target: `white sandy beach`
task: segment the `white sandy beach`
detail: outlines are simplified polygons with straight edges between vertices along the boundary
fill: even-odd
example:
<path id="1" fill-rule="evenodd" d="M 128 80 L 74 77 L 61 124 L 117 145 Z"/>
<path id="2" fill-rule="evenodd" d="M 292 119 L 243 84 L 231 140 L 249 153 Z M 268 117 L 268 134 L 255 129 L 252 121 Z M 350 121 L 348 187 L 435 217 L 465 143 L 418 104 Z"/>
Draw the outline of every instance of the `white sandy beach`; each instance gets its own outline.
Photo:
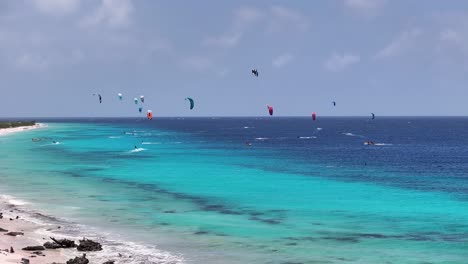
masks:
<path id="1" fill-rule="evenodd" d="M 16 215 L 13 210 L 8 210 L 8 205 L 2 204 L 0 208 L 0 213 L 4 216 L 0 220 L 0 230 L 8 230 L 4 232 L 0 232 L 0 263 L 21 263 L 22 258 L 29 259 L 31 263 L 43 264 L 56 262 L 59 263 L 64 263 L 69 259 L 62 251 L 62 249 L 54 250 L 45 250 L 41 256 L 29 251 L 22 250 L 22 248 L 29 246 L 39 246 L 48 241 L 40 235 L 37 231 L 46 227 L 26 220 L 22 217 L 16 220 L 17 214 Z M 0 137 L 14 133 L 36 129 L 43 128 L 47 126 L 46 124 L 38 123 L 32 126 L 25 126 L 10 128 L 4 128 L 0 129 Z M 8 232 L 21 232 L 25 235 L 11 236 L 5 234 Z M 11 247 L 15 252 L 10 252 Z"/>
<path id="2" fill-rule="evenodd" d="M 54 230 L 59 230 L 63 227 L 49 223 L 38 223 L 37 219 L 31 218 L 25 213 L 16 209 L 16 204 L 11 202 L 7 195 L 0 195 L 0 264 L 15 263 L 29 263 L 22 260 L 28 259 L 30 264 L 34 264 L 67 263 L 67 261 L 78 256 L 82 256 L 83 252 L 76 251 L 76 248 L 47 249 L 39 251 L 28 251 L 22 249 L 29 246 L 42 246 L 46 242 L 51 242 L 50 236 L 53 235 Z M 38 123 L 32 126 L 24 126 L 12 128 L 4 128 L 0 129 L 0 136 L 47 127 L 46 124 Z M 87 256 L 91 263 L 103 263 L 97 262 L 96 256 L 100 253 L 88 253 Z M 14 236 L 6 234 L 10 232 L 20 232 L 23 234 Z M 70 239 L 70 237 L 62 237 L 58 236 L 57 239 L 65 238 Z M 78 243 L 77 239 L 71 239 Z"/>
<path id="3" fill-rule="evenodd" d="M 69 249 L 49 249 L 42 251 L 41 255 L 34 254 L 32 251 L 25 251 L 21 249 L 28 246 L 42 246 L 46 241 L 50 241 L 46 237 L 42 237 L 38 231 L 47 227 L 45 227 L 34 223 L 22 218 L 16 219 L 16 216 L 13 212 L 2 210 L 3 214 L 3 219 L 0 219 L 0 228 L 7 230 L 10 232 L 21 232 L 25 235 L 11 236 L 6 234 L 6 232 L 0 232 L 0 263 L 20 263 L 23 258 L 29 259 L 31 264 L 46 264 L 55 262 L 58 263 L 65 263 L 69 258 L 70 253 L 66 254 L 62 252 Z M 12 246 L 14 253 L 8 252 Z"/>
<path id="4" fill-rule="evenodd" d="M 11 201 L 15 200 L 8 196 L 0 195 L 0 212 L 3 216 L 0 220 L 0 264 L 17 263 L 23 263 L 21 259 L 28 259 L 30 264 L 39 264 L 64 263 L 76 257 L 81 257 L 85 253 L 89 263 L 94 263 L 98 264 L 105 263 L 113 263 L 107 261 L 113 259 L 120 259 L 114 263 L 134 263 L 130 256 L 121 255 L 117 252 L 113 252 L 104 246 L 102 251 L 87 252 L 79 251 L 75 248 L 71 248 L 48 249 L 37 251 L 27 251 L 22 249 L 29 246 L 42 246 L 47 242 L 52 242 L 51 237 L 58 239 L 69 239 L 75 241 L 76 245 L 81 244 L 78 240 L 84 238 L 80 236 L 74 237 L 61 234 L 61 232 L 66 232 L 67 226 L 62 226 L 53 221 L 48 221 L 48 216 L 20 209 Z M 7 235 L 10 232 L 20 232 L 24 234 L 15 236 Z M 10 252 L 10 248 L 13 248 L 14 252 Z"/>
<path id="5" fill-rule="evenodd" d="M 14 133 L 25 131 L 42 128 L 47 127 L 47 125 L 42 123 L 36 123 L 35 125 L 31 126 L 25 126 L 10 128 L 4 128 L 0 129 L 0 136 L 2 136 Z"/>

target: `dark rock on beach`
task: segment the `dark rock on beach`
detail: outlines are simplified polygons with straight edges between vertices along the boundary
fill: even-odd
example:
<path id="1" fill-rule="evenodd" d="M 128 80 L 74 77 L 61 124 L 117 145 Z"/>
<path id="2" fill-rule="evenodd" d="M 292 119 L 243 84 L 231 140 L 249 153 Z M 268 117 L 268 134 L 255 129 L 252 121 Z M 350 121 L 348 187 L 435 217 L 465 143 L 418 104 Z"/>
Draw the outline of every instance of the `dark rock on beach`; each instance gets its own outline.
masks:
<path id="1" fill-rule="evenodd" d="M 80 243 L 77 248 L 78 251 L 100 251 L 102 250 L 102 246 L 100 243 L 84 238 L 86 239 L 80 240 Z"/>
<path id="2" fill-rule="evenodd" d="M 30 251 L 39 251 L 44 250 L 46 249 L 42 246 L 28 246 L 24 248 L 21 250 Z"/>
<path id="3" fill-rule="evenodd" d="M 47 248 L 52 248 L 50 249 L 59 248 L 73 248 L 78 246 L 75 243 L 75 241 L 66 239 L 55 239 L 54 237 L 50 237 L 53 242 L 47 242 L 43 245 Z"/>
<path id="4" fill-rule="evenodd" d="M 14 247 L 10 247 L 10 253 L 14 253 L 15 252 L 13 248 Z"/>
<path id="5" fill-rule="evenodd" d="M 22 232 L 9 232 L 4 235 L 15 236 L 24 235 L 24 233 Z"/>
<path id="6" fill-rule="evenodd" d="M 0 227 L 0 232 L 8 232 L 8 230 L 1 228 Z"/>
<path id="7" fill-rule="evenodd" d="M 48 249 L 55 249 L 62 248 L 62 246 L 54 242 L 47 242 L 43 244 L 44 247 Z"/>
<path id="8" fill-rule="evenodd" d="M 115 264 L 115 261 L 111 260 L 109 260 L 103 263 L 104 264 Z"/>
<path id="9" fill-rule="evenodd" d="M 30 264 L 30 263 L 29 259 L 23 258 L 21 260 L 21 264 Z"/>
<path id="10" fill-rule="evenodd" d="M 86 254 L 82 254 L 84 255 L 81 257 L 76 257 L 73 259 L 68 260 L 66 263 L 67 264 L 89 264 L 89 260 L 86 258 Z"/>

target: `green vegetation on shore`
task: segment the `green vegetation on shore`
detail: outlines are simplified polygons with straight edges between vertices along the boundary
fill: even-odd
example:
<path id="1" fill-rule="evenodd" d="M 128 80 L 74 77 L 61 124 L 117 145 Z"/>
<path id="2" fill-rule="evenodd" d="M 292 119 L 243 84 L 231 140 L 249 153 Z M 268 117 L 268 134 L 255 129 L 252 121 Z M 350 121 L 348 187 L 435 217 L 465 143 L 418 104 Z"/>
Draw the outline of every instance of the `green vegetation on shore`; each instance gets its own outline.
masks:
<path id="1" fill-rule="evenodd" d="M 5 128 L 10 128 L 26 126 L 32 126 L 36 124 L 36 122 L 34 121 L 13 121 L 9 122 L 0 122 L 0 129 Z"/>

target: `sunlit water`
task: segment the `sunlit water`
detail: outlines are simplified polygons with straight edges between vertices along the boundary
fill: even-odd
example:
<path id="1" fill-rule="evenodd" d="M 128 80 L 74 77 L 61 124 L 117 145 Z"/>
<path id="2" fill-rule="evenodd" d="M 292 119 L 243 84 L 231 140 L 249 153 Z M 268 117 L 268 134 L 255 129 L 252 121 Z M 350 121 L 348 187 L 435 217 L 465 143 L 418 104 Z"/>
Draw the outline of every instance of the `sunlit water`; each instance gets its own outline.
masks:
<path id="1" fill-rule="evenodd" d="M 467 263 L 468 252 L 468 118 L 383 118 L 372 120 L 361 118 L 322 118 L 315 122 L 307 118 L 173 118 L 149 120 L 140 119 L 46 120 L 47 128 L 0 137 L 0 191 L 28 202 L 25 206 L 55 216 L 70 223 L 81 223 L 81 227 L 121 241 L 131 241 L 141 246 L 141 254 L 159 253 L 151 246 L 170 254 L 162 263 Z M 363 145 L 368 140 L 374 141 L 375 145 Z"/>

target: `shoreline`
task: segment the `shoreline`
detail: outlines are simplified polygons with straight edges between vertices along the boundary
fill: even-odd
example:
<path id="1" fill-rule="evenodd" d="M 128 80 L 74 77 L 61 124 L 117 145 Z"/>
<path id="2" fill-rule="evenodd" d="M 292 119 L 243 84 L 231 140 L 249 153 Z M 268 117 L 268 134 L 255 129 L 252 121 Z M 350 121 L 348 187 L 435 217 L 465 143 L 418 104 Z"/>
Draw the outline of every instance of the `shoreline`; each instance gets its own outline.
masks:
<path id="1" fill-rule="evenodd" d="M 47 127 L 47 124 L 41 123 L 36 123 L 35 125 L 29 126 L 24 126 L 9 128 L 0 128 L 0 136 L 10 135 L 10 134 L 24 131 L 28 131 L 36 129 L 43 128 Z"/>
<path id="2" fill-rule="evenodd" d="M 28 259 L 30 263 L 41 264 L 51 263 L 55 262 L 60 263 L 64 263 L 69 259 L 63 250 L 54 250 L 26 251 L 21 249 L 30 246 L 42 246 L 44 238 L 40 234 L 40 230 L 47 227 L 44 225 L 40 225 L 22 217 L 17 218 L 18 216 L 13 208 L 9 210 L 4 210 L 9 206 L 2 203 L 1 208 L 3 213 L 3 217 L 0 221 L 0 228 L 3 229 L 0 233 L 0 263 L 23 263 L 22 259 Z M 20 232 L 24 235 L 11 236 L 6 234 L 12 234 L 9 232 Z"/>
<path id="3" fill-rule="evenodd" d="M 47 264 L 54 263 L 61 264 L 78 257 L 82 257 L 84 253 L 91 264 L 118 264 L 163 263 L 174 264 L 185 263 L 184 258 L 158 249 L 154 247 L 139 244 L 129 241 L 114 240 L 105 235 L 106 232 L 96 232 L 95 228 L 61 219 L 57 216 L 48 215 L 39 210 L 34 209 L 31 204 L 12 196 L 2 194 L 0 198 L 0 263 L 24 263 L 21 259 L 28 259 L 30 264 Z M 102 247 L 102 251 L 78 251 L 76 247 L 27 251 L 22 249 L 29 246 L 42 246 L 47 242 L 53 242 L 50 238 L 73 240 L 77 246 L 85 238 L 99 243 Z M 11 236 L 5 234 L 9 232 L 20 232 L 24 235 Z M 14 252 L 9 252 L 12 247 Z"/>
<path id="4" fill-rule="evenodd" d="M 36 208 L 34 204 L 12 195 L 8 193 L 0 193 L 0 263 L 49 264 L 53 263 L 64 264 L 78 257 L 81 258 L 76 262 L 69 263 L 83 263 L 83 253 L 90 264 L 177 264 L 186 263 L 186 259 L 182 255 L 162 250 L 153 245 L 138 242 L 123 238 L 121 233 L 109 233 L 105 230 L 100 230 L 93 226 L 89 226 L 78 223 L 71 219 L 62 218 L 59 213 L 52 215 L 40 208 Z M 81 242 L 81 240 L 86 239 L 99 243 L 102 247 L 102 251 L 78 251 L 76 247 L 38 250 L 22 250 L 26 247 L 44 246 L 45 242 L 53 242 L 51 237 L 60 240 L 65 239 L 74 241 L 77 247 Z M 9 136 L 16 133 L 49 127 L 43 123 L 36 123 L 35 125 L 10 128 L 0 128 L 0 136 Z M 23 234 L 15 236 L 6 235 L 10 232 L 19 232 Z M 9 251 L 13 248 L 13 253 Z"/>

